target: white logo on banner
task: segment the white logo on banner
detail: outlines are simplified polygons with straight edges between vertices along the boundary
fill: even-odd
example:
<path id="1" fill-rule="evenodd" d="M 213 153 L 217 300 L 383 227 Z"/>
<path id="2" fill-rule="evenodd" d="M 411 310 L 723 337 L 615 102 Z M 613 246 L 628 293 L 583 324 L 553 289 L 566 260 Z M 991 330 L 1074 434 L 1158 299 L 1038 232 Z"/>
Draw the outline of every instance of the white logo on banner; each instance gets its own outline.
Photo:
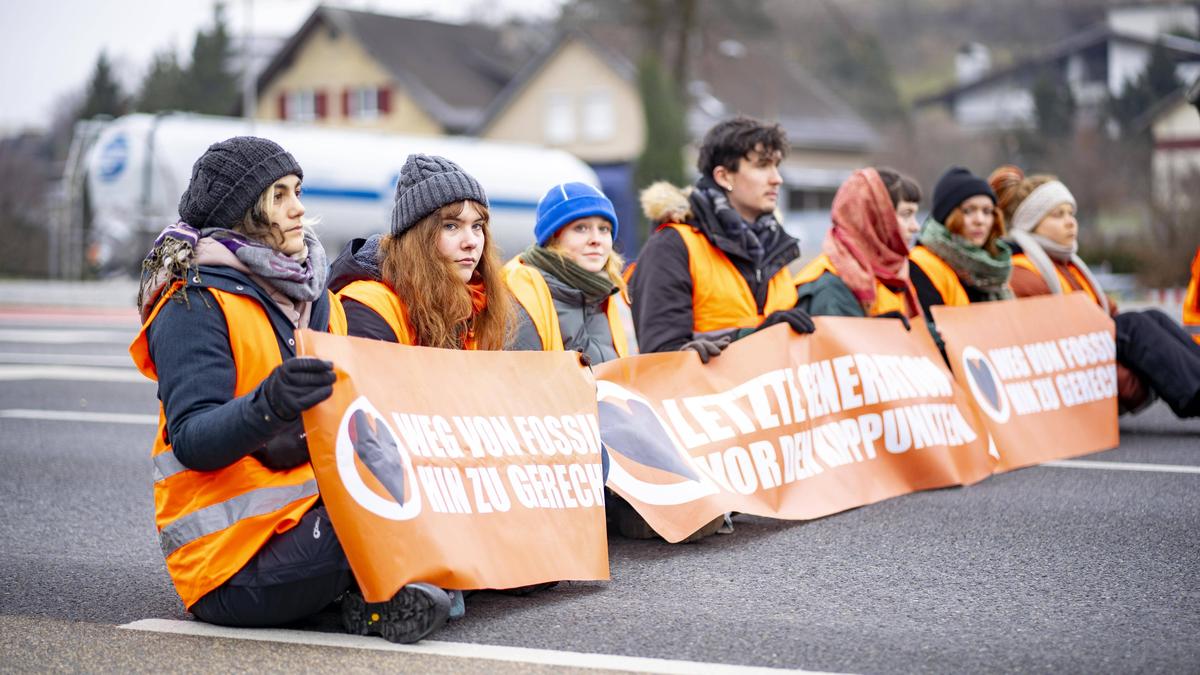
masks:
<path id="1" fill-rule="evenodd" d="M 418 482 L 411 459 L 388 424 L 365 396 L 361 396 L 347 407 L 338 429 L 335 454 L 339 477 L 347 491 L 358 504 L 375 515 L 392 520 L 409 520 L 421 514 L 422 504 Z M 393 496 L 389 500 L 366 485 L 360 472 L 359 463 L 366 467 Z M 364 424 L 368 417 L 374 422 L 374 432 Z M 351 426 L 357 427 L 353 439 L 351 435 Z"/>

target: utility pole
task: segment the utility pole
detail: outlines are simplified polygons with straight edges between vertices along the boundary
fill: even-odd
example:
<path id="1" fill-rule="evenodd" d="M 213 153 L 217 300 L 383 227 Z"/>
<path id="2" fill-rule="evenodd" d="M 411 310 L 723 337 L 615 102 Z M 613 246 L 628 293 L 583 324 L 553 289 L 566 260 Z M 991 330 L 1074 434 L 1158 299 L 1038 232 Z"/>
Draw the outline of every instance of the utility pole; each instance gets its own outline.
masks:
<path id="1" fill-rule="evenodd" d="M 252 36 L 253 16 L 253 0 L 244 0 L 245 20 L 243 35 L 242 64 L 243 68 L 242 85 L 242 103 L 243 115 L 249 122 L 253 131 L 253 122 L 256 116 L 257 93 L 256 88 L 257 73 L 253 72 Z"/>

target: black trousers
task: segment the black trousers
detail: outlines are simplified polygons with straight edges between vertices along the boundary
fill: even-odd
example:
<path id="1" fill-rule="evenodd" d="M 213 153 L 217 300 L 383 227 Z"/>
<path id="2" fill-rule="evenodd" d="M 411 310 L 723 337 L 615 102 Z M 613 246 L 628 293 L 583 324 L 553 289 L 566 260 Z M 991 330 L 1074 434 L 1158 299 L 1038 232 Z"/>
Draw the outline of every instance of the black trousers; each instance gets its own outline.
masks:
<path id="1" fill-rule="evenodd" d="M 347 560 L 323 505 L 318 505 L 305 514 L 295 527 L 274 537 L 236 574 L 225 583 L 202 597 L 189 610 L 198 618 L 208 623 L 239 627 L 266 627 L 283 625 L 313 615 L 329 605 L 353 584 L 353 577 Z"/>
<path id="2" fill-rule="evenodd" d="M 1167 403 L 1177 416 L 1184 417 L 1200 415 L 1200 346 L 1172 319 L 1160 311 L 1152 310 L 1119 313 L 1115 319 L 1118 360 L 1139 375 L 1146 384 Z"/>

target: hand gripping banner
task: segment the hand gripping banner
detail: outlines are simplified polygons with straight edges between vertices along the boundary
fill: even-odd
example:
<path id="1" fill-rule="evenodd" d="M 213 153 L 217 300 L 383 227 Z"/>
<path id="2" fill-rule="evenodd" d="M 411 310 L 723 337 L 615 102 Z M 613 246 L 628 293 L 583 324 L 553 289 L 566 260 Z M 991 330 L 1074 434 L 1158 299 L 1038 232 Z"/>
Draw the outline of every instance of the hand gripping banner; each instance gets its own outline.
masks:
<path id="1" fill-rule="evenodd" d="M 1018 300 L 953 307 L 934 306 L 932 312 L 957 379 L 971 393 L 999 453 L 998 472 L 1117 447 L 1118 443 L 1115 323 L 1082 292 L 1063 295 L 1030 297 Z"/>
<path id="2" fill-rule="evenodd" d="M 604 494 L 594 384 L 574 353 L 460 351 L 412 347 L 300 330 L 298 354 L 332 360 L 338 377 L 332 397 L 303 414 L 310 452 L 322 497 L 366 600 L 385 601 L 407 582 L 422 581 L 453 589 L 506 588 L 558 580 L 604 580 L 609 578 L 603 502 Z"/>
<path id="3" fill-rule="evenodd" d="M 815 334 L 800 337 L 781 325 L 736 342 L 705 366 L 692 351 L 640 355 L 603 364 L 596 369 L 602 438 L 610 453 L 609 487 L 622 496 L 668 541 L 679 541 L 721 513 L 733 511 L 786 519 L 811 519 L 918 490 L 977 482 L 990 474 L 994 460 L 987 452 L 986 434 L 964 392 L 957 387 L 923 324 L 907 332 L 898 320 L 817 317 Z"/>

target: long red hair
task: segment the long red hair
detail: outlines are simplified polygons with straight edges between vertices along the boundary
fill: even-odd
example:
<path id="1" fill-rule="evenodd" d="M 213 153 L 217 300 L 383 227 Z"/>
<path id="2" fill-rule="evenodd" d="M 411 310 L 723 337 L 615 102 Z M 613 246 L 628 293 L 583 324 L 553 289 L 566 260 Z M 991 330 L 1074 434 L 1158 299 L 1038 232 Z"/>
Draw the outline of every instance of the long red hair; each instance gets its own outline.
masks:
<path id="1" fill-rule="evenodd" d="M 421 220 L 400 236 L 386 236 L 381 243 L 383 280 L 396 292 L 407 308 L 409 321 L 421 346 L 462 349 L 468 336 L 472 336 L 476 350 L 502 350 L 508 344 L 513 333 L 515 314 L 513 300 L 502 275 L 502 268 L 490 230 L 487 206 L 471 201 L 482 217 L 485 238 L 482 255 L 471 281 L 471 286 L 480 287 L 487 301 L 479 310 L 470 288 L 458 276 L 453 264 L 436 251 L 443 218 L 459 216 L 466 207 L 466 201 L 445 205 Z"/>

